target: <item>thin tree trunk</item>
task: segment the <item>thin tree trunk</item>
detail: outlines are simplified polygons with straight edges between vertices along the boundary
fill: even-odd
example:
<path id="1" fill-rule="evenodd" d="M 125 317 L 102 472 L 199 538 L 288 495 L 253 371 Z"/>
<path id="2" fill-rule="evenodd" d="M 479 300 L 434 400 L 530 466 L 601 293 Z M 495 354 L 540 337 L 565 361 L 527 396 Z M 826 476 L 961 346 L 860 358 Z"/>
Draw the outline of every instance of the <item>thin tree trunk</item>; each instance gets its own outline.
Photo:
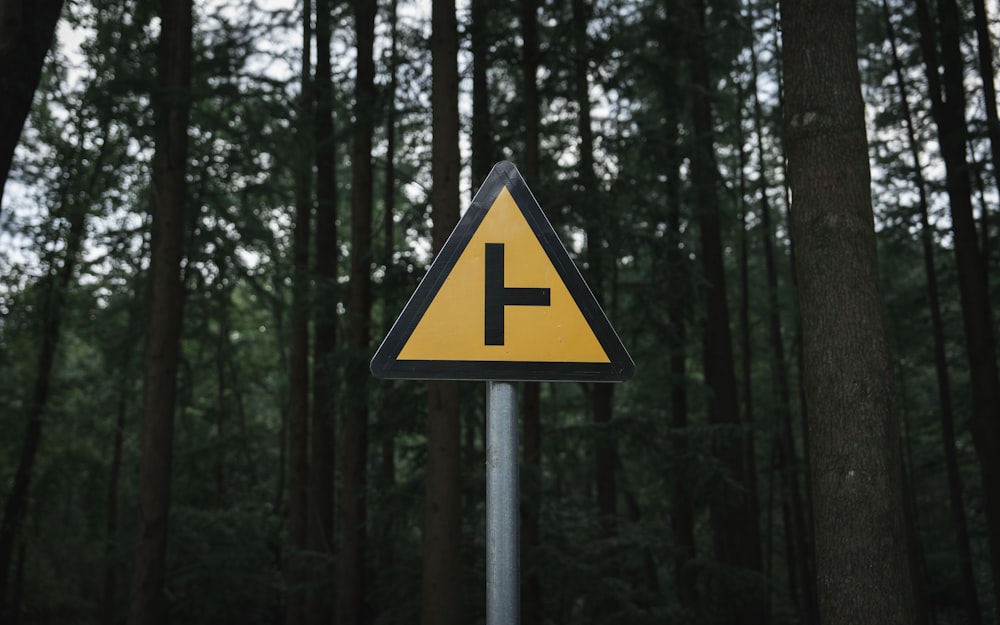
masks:
<path id="1" fill-rule="evenodd" d="M 316 0 L 316 27 L 315 112 L 316 216 L 315 303 L 312 307 L 315 333 L 313 349 L 314 380 L 310 426 L 310 449 L 307 545 L 312 554 L 321 554 L 327 561 L 333 556 L 335 457 L 336 392 L 338 385 L 336 372 L 337 326 L 337 222 L 336 153 L 333 112 L 333 90 L 331 70 L 331 43 L 332 33 L 330 0 Z M 327 587 L 308 592 L 305 621 L 311 625 L 327 625 L 333 621 L 333 595 Z M 317 570 L 317 575 L 324 579 L 323 572 Z"/>
<path id="2" fill-rule="evenodd" d="M 589 9 L 583 0 L 572 0 L 574 55 L 573 91 L 578 113 L 577 126 L 580 139 L 578 173 L 581 208 L 584 214 L 588 268 L 588 283 L 599 303 L 606 307 L 608 303 L 604 300 L 605 288 L 602 225 L 599 216 L 600 208 L 593 200 L 599 191 L 593 156 L 594 145 L 589 94 L 587 31 L 589 20 Z M 612 539 L 617 533 L 617 506 L 616 469 L 618 462 L 616 448 L 610 426 L 613 416 L 613 384 L 596 383 L 590 386 L 590 399 L 596 430 L 594 461 L 596 500 L 602 539 Z"/>
<path id="3" fill-rule="evenodd" d="M 977 39 L 977 47 L 980 75 L 982 80 L 987 122 L 987 128 L 990 144 L 995 184 L 1000 190 L 1000 119 L 997 108 L 997 98 L 995 86 L 995 74 L 993 64 L 993 48 L 989 31 L 989 19 L 984 0 L 973 0 L 974 20 Z M 983 225 L 982 229 L 983 251 L 984 258 L 988 258 L 988 241 L 989 233 L 987 213 L 985 210 L 982 217 Z"/>
<path id="4" fill-rule="evenodd" d="M 673 276 L 678 283 L 670 283 L 666 293 L 667 325 L 666 348 L 669 364 L 668 378 L 672 447 L 677 455 L 685 455 L 689 447 L 686 353 L 688 319 L 685 306 L 690 297 L 689 285 L 684 279 L 689 273 L 681 226 L 681 159 L 678 127 L 680 112 L 673 95 L 676 83 L 675 66 L 671 63 L 662 96 L 667 104 L 665 143 L 665 180 L 664 192 L 666 208 L 665 275 Z M 698 604 L 697 576 L 691 565 L 696 555 L 696 545 L 694 533 L 694 509 L 689 490 L 683 480 L 675 476 L 672 497 L 671 529 L 676 553 L 674 571 L 679 602 L 688 614 L 694 614 Z"/>
<path id="5" fill-rule="evenodd" d="M 925 0 L 917 0 L 917 14 L 933 116 L 937 125 L 941 154 L 946 166 L 946 187 L 949 197 L 957 271 L 972 395 L 972 437 L 979 461 L 988 534 L 994 597 L 1000 601 L 1000 375 L 997 368 L 995 339 L 988 291 L 986 267 L 979 248 L 971 200 L 971 184 L 965 150 L 967 135 L 964 113 L 966 103 L 963 82 L 964 67 L 960 47 L 960 22 L 958 8 L 953 0 L 939 0 L 938 5 L 941 40 L 941 65 L 944 69 L 943 81 L 937 70 L 938 62 L 930 17 Z"/>
<path id="6" fill-rule="evenodd" d="M 855 0 L 792 0 L 781 4 L 787 96 L 785 114 L 790 183 L 794 200 L 791 221 L 803 327 L 804 383 L 810 414 L 810 439 L 820 616 L 825 625 L 871 622 L 907 624 L 924 622 L 915 594 L 899 443 L 899 422 L 878 287 L 878 271 L 864 120 L 856 51 Z"/>
<path id="7" fill-rule="evenodd" d="M 313 91 L 311 75 L 312 19 L 312 0 L 302 0 L 302 29 L 303 39 L 300 74 L 301 88 L 297 112 L 296 129 L 298 157 L 295 167 L 295 217 L 293 235 L 293 261 L 291 326 L 292 336 L 289 377 L 288 447 L 288 485 L 289 493 L 287 527 L 286 582 L 288 589 L 285 620 L 286 625 L 300 625 L 304 622 L 306 594 L 302 588 L 305 578 L 303 558 L 307 532 L 309 429 L 309 318 L 310 282 L 309 267 L 311 238 L 312 186 Z"/>
<path id="8" fill-rule="evenodd" d="M 461 468 L 460 464 L 461 430 L 457 381 L 436 381 L 428 384 L 427 450 L 428 454 L 424 514 L 422 587 L 421 592 L 421 622 L 425 625 L 458 625 L 461 621 L 461 501 Z M 432 177 L 433 247 L 439 252 L 459 219 L 459 175 L 460 171 L 457 55 L 459 44 L 454 0 L 433 0 L 432 5 Z"/>
<path id="9" fill-rule="evenodd" d="M 398 113 L 396 107 L 398 85 L 399 47 L 398 25 L 399 19 L 397 0 L 391 0 L 389 10 L 390 29 L 389 82 L 385 96 L 387 100 L 385 174 L 383 193 L 383 262 L 385 269 L 382 285 L 383 295 L 383 336 L 387 335 L 392 325 L 397 304 L 395 300 L 394 256 L 395 204 L 397 191 L 396 158 L 397 141 L 396 137 Z M 395 437 L 393 431 L 389 429 L 383 433 L 378 483 L 382 493 L 390 493 L 396 482 L 396 458 Z M 386 515 L 381 530 L 383 538 L 379 544 L 377 558 L 380 570 L 392 571 L 398 560 L 393 535 L 394 517 Z M 385 591 L 383 586 L 379 588 L 378 611 L 376 618 L 391 607 L 390 593 Z M 395 388 L 390 386 L 383 390 L 383 401 L 388 403 L 392 399 Z"/>
<path id="10" fill-rule="evenodd" d="M 0 0 L 0 91 L 3 95 L 0 99 L 0 203 L 13 160 L 13 155 L 32 104 L 33 98 L 41 78 L 44 61 L 52 44 L 57 23 L 65 0 Z M 2 218 L 2 204 L 0 204 L 0 218 Z"/>
<path id="11" fill-rule="evenodd" d="M 121 377 L 112 452 L 112 460 L 109 471 L 107 498 L 107 516 L 105 524 L 105 567 L 102 618 L 103 625 L 114 625 L 116 621 L 116 610 L 118 584 L 117 575 L 117 564 L 114 557 L 116 537 L 118 529 L 118 512 L 119 486 L 123 449 L 124 431 L 128 404 L 127 399 L 131 391 L 131 382 L 129 374 L 131 358 L 126 356 L 123 367 L 119 373 Z"/>
<path id="12" fill-rule="evenodd" d="M 350 354 L 347 377 L 348 393 L 343 437 L 342 515 L 340 565 L 337 611 L 339 625 L 364 625 L 370 621 L 370 612 L 366 600 L 367 586 L 366 569 L 367 536 L 366 527 L 366 501 L 368 438 L 368 368 L 372 297 L 371 292 L 373 175 L 372 167 L 373 115 L 375 98 L 374 29 L 377 7 L 377 0 L 360 0 L 356 3 L 355 23 L 357 54 L 355 97 L 355 118 L 352 152 L 351 229 L 351 252 L 348 311 L 348 325 Z"/>
<path id="13" fill-rule="evenodd" d="M 159 625 L 167 623 L 168 607 L 165 591 L 165 565 L 175 409 L 184 295 L 181 274 L 185 227 L 186 181 L 192 50 L 192 0 L 160 0 L 161 30 L 157 56 L 158 91 L 153 98 L 156 116 L 156 152 L 153 159 L 153 214 L 148 325 L 144 361 L 143 420 L 139 482 L 139 502 L 136 545 L 131 587 L 129 625 Z"/>
<path id="14" fill-rule="evenodd" d="M 540 411 L 540 386 L 538 382 L 525 382 L 523 388 L 522 418 L 524 434 L 522 443 L 524 476 L 522 482 L 523 494 L 521 516 L 521 535 L 522 553 L 529 563 L 523 573 L 521 593 L 521 617 L 523 625 L 539 625 L 541 621 L 541 592 L 539 576 L 533 563 L 540 541 L 541 473 L 541 445 L 542 433 Z M 539 132 L 540 110 L 537 76 L 539 61 L 539 48 L 537 27 L 539 6 L 537 0 L 520 0 L 520 13 L 522 42 L 521 57 L 523 99 L 525 177 L 529 181 L 538 181 L 540 173 Z"/>
<path id="15" fill-rule="evenodd" d="M 942 435 L 949 492 L 949 502 L 956 533 L 955 537 L 962 583 L 962 591 L 969 625 L 980 625 L 983 621 L 973 571 L 963 496 L 963 485 L 956 452 L 950 376 L 946 352 L 934 250 L 933 230 L 930 224 L 926 190 L 927 185 L 922 172 L 922 159 L 908 99 L 909 87 L 896 47 L 896 39 L 887 0 L 882 1 L 883 16 L 891 49 L 893 69 L 897 82 L 910 155 L 914 164 L 914 181 L 918 194 L 918 207 L 921 223 L 921 240 L 927 284 L 928 306 L 930 310 Z"/>
<path id="16" fill-rule="evenodd" d="M 747 572 L 762 572 L 760 533 L 754 474 L 752 430 L 749 423 L 741 427 L 726 290 L 722 250 L 721 219 L 716 191 L 718 180 L 711 106 L 709 96 L 712 92 L 705 41 L 705 6 L 703 0 L 692 0 L 690 7 L 694 13 L 691 77 L 696 89 L 692 104 L 694 148 L 691 171 L 697 197 L 702 267 L 704 276 L 706 316 L 703 331 L 705 384 L 709 390 L 708 419 L 710 424 L 722 430 L 733 428 L 739 432 L 723 432 L 714 437 L 713 450 L 741 489 L 716 500 L 712 510 L 713 535 L 717 560 Z M 750 624 L 763 622 L 765 608 L 763 587 L 747 594 L 742 601 L 730 601 L 724 609 L 727 618 Z"/>
<path id="17" fill-rule="evenodd" d="M 18 549 L 15 572 L 13 594 L 11 602 L 11 625 L 19 625 L 22 609 L 23 597 L 24 575 L 27 548 L 26 541 L 21 540 L 18 545 Z"/>
<path id="18" fill-rule="evenodd" d="M 489 25 L 491 0 L 471 0 L 471 22 L 470 26 L 472 61 L 472 120 L 471 136 L 472 158 L 472 182 L 473 194 L 478 189 L 489 172 L 493 161 L 493 149 L 488 70 L 491 61 L 490 48 L 493 39 L 490 35 Z"/>
<path id="19" fill-rule="evenodd" d="M 767 318 L 768 340 L 771 353 L 772 377 L 775 381 L 774 392 L 777 420 L 778 469 L 784 494 L 782 503 L 788 556 L 789 591 L 799 610 L 800 618 L 804 623 L 818 623 L 818 614 L 814 570 L 814 560 L 808 528 L 809 524 L 808 510 L 803 499 L 799 477 L 801 465 L 796 452 L 788 367 L 785 352 L 778 294 L 777 264 L 775 258 L 771 205 L 768 195 L 769 183 L 767 161 L 763 140 L 763 111 L 758 92 L 754 86 L 752 96 L 754 125 L 756 129 L 756 150 L 759 164 L 758 181 L 759 204 L 768 307 Z M 753 48 L 754 37 L 752 33 L 750 54 L 752 84 L 756 86 L 759 75 L 756 52 Z M 749 21 L 753 26 L 755 18 L 751 4 Z"/>

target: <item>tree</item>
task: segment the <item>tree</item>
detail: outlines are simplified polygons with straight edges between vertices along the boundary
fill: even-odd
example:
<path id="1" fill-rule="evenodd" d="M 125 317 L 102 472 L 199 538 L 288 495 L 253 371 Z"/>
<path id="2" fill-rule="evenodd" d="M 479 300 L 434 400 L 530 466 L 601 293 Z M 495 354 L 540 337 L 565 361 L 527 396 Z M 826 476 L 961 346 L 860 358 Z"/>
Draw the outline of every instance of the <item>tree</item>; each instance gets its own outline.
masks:
<path id="1" fill-rule="evenodd" d="M 913 165 L 913 182 L 917 191 L 920 222 L 920 236 L 934 348 L 935 371 L 938 388 L 938 398 L 950 507 L 954 524 L 956 547 L 958 553 L 963 596 L 970 625 L 977 625 L 983 621 L 973 572 L 963 493 L 963 485 L 956 450 L 954 418 L 952 404 L 951 379 L 948 363 L 935 257 L 933 234 L 928 207 L 927 188 L 916 130 L 908 98 L 910 89 L 897 49 L 895 30 L 893 26 L 888 1 L 883 0 L 882 7 L 890 49 L 893 72 L 896 78 L 908 146 Z"/>
<path id="2" fill-rule="evenodd" d="M 6 94 L 0 100 L 0 203 L 11 166 L 14 153 L 41 77 L 44 60 L 51 46 L 64 0 L 42 0 L 31 2 L 20 0 L 0 0 L 0 93 Z M 0 204 L 0 216 L 3 208 Z"/>
<path id="3" fill-rule="evenodd" d="M 300 76 L 301 87 L 296 120 L 296 132 L 299 139 L 299 151 L 295 164 L 295 207 L 293 241 L 292 309 L 292 338 L 289 373 L 288 437 L 287 442 L 289 504 L 287 523 L 287 538 L 288 544 L 286 580 L 289 589 L 286 610 L 286 625 L 300 625 L 304 622 L 306 597 L 301 587 L 305 579 L 301 556 L 306 546 L 307 532 L 309 429 L 309 322 L 310 276 L 309 267 L 311 240 L 313 153 L 311 146 L 313 129 L 312 44 L 312 1 L 304 0 L 302 4 L 302 46 Z"/>
<path id="4" fill-rule="evenodd" d="M 524 382 L 523 387 L 522 422 L 524 426 L 522 443 L 524 476 L 522 483 L 525 495 L 521 507 L 521 539 L 522 551 L 528 562 L 523 575 L 521 594 L 521 619 L 525 625 L 538 625 L 541 621 L 541 592 L 539 576 L 532 563 L 541 538 L 540 521 L 541 489 L 541 454 L 542 436 L 540 396 L 540 382 Z M 530 184 L 539 179 L 540 173 L 539 123 L 540 117 L 539 91 L 537 76 L 539 65 L 538 18 L 539 0 L 519 0 L 522 44 L 520 57 L 524 132 L 524 176 Z"/>
<path id="5" fill-rule="evenodd" d="M 792 405 L 788 365 L 785 353 L 778 288 L 773 219 L 769 194 L 771 184 L 764 141 L 764 112 L 757 86 L 759 75 L 757 50 L 752 30 L 751 45 L 752 108 L 756 139 L 754 147 L 757 155 L 759 171 L 758 176 L 759 210 L 766 282 L 768 343 L 772 355 L 770 361 L 774 383 L 773 394 L 777 425 L 777 458 L 784 497 L 783 503 L 788 561 L 790 594 L 797 601 L 803 620 L 808 623 L 817 622 L 815 581 L 812 542 L 809 536 L 809 512 L 803 500 L 799 476 L 802 464 L 797 456 L 795 438 L 792 422 Z M 754 24 L 754 13 L 751 6 L 749 11 L 750 23 Z"/>
<path id="6" fill-rule="evenodd" d="M 425 625 L 457 625 L 461 622 L 461 511 L 460 420 L 458 383 L 454 381 L 436 381 L 428 383 L 427 460 L 424 513 L 423 560 L 421 599 L 421 622 Z M 458 95 L 458 34 L 454 0 L 433 0 L 431 49 L 432 57 L 432 179 L 433 248 L 440 250 L 459 219 L 459 173 L 460 169 Z"/>
<path id="7" fill-rule="evenodd" d="M 351 226 L 351 251 L 348 311 L 348 338 L 350 353 L 346 378 L 348 384 L 347 411 L 344 419 L 343 444 L 342 523 L 339 584 L 337 605 L 338 621 L 344 625 L 361 625 L 367 622 L 365 557 L 366 553 L 366 498 L 368 435 L 368 385 L 369 371 L 367 365 L 371 317 L 371 289 L 373 174 L 372 168 L 373 114 L 375 97 L 373 48 L 377 2 L 373 0 L 359 0 L 355 5 L 355 26 L 357 57 L 354 110 L 355 118 L 352 151 Z"/>
<path id="8" fill-rule="evenodd" d="M 820 619 L 828 625 L 863 622 L 921 623 L 912 577 L 913 559 L 909 546 L 897 409 L 880 300 L 866 139 L 856 49 L 854 0 L 796 0 L 782 3 L 781 18 L 785 55 L 785 131 L 792 196 L 791 225 L 803 329 L 803 381 L 809 413 L 809 437 Z"/>
<path id="9" fill-rule="evenodd" d="M 314 363 L 313 401 L 310 425 L 309 512 L 307 526 L 308 547 L 313 552 L 331 556 L 333 551 L 335 468 L 335 442 L 337 370 L 336 365 L 337 329 L 337 226 L 336 150 L 333 113 L 333 88 L 331 72 L 331 4 L 329 0 L 316 0 L 316 13 L 315 135 L 316 141 L 316 235 L 314 328 L 315 332 L 313 359 Z M 306 619 L 313 625 L 326 625 L 333 620 L 333 603 L 328 589 L 310 591 Z"/>
<path id="10" fill-rule="evenodd" d="M 979 461 L 988 530 L 994 598 L 1000 598 L 1000 495 L 1000 454 L 1000 382 L 985 259 L 979 246 L 972 206 L 970 170 L 965 151 L 968 137 L 965 116 L 964 66 L 960 46 L 961 27 L 959 10 L 954 0 L 943 0 L 938 3 L 939 31 L 941 39 L 941 54 L 939 58 L 926 0 L 917 0 L 917 13 L 921 34 L 921 46 L 931 103 L 931 111 L 937 127 L 941 155 L 946 167 L 946 181 L 954 239 L 954 245 L 972 396 L 972 436 Z M 938 59 L 944 72 L 938 73 Z"/>
<path id="11" fill-rule="evenodd" d="M 156 137 L 152 176 L 152 237 L 147 332 L 144 360 L 142 454 L 139 479 L 140 496 L 129 614 L 130 625 L 156 625 L 167 622 L 168 608 L 164 589 L 175 409 L 184 295 L 181 279 L 181 264 L 184 248 L 187 162 L 192 58 L 192 0 L 160 0 L 161 33 L 157 49 L 157 90 L 153 95 L 156 120 Z"/>
<path id="12" fill-rule="evenodd" d="M 742 424 L 739 411 L 723 258 L 721 223 L 722 218 L 716 189 L 718 176 L 710 96 L 712 92 L 707 45 L 705 3 L 701 0 L 691 0 L 689 8 L 692 14 L 691 79 L 695 90 L 692 102 L 694 141 L 691 173 L 698 200 L 697 217 L 705 297 L 705 319 L 703 329 L 703 363 L 705 383 L 709 390 L 708 422 L 718 428 L 713 440 L 714 451 L 739 489 L 716 501 L 712 510 L 713 539 L 717 559 L 745 572 L 761 572 L 760 535 L 753 455 L 752 424 Z M 755 583 L 746 595 L 746 604 L 734 608 L 746 623 L 761 623 L 765 618 L 763 600 Z M 728 618 L 736 618 L 736 612 L 730 612 Z"/>
<path id="13" fill-rule="evenodd" d="M 88 210 L 86 206 L 76 205 L 69 201 L 72 193 L 65 189 L 61 196 L 68 201 L 61 209 L 69 223 L 65 236 L 66 248 L 60 263 L 53 260 L 42 285 L 42 300 L 40 308 L 41 337 L 34 380 L 27 410 L 27 428 L 11 490 L 6 499 L 0 524 L 0 618 L 7 615 L 6 603 L 8 580 L 16 540 L 27 511 L 31 479 L 41 440 L 43 419 L 49 400 L 53 367 L 60 335 L 67 291 L 76 268 L 83 243 Z"/>

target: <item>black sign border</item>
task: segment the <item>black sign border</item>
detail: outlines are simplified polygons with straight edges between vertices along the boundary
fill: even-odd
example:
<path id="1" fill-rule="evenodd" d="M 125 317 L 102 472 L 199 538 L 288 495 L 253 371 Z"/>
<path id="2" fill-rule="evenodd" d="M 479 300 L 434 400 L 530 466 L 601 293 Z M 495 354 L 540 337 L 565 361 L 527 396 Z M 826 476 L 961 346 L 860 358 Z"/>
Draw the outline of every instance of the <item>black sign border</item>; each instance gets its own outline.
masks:
<path id="1" fill-rule="evenodd" d="M 635 365 L 601 307 L 517 169 L 512 163 L 504 161 L 495 165 L 425 275 L 372 359 L 371 370 L 376 377 L 387 379 L 452 380 L 555 381 L 596 381 L 619 382 L 633 378 Z M 609 358 L 609 363 L 418 360 L 397 360 L 400 352 L 476 232 L 501 191 L 506 187 Z"/>

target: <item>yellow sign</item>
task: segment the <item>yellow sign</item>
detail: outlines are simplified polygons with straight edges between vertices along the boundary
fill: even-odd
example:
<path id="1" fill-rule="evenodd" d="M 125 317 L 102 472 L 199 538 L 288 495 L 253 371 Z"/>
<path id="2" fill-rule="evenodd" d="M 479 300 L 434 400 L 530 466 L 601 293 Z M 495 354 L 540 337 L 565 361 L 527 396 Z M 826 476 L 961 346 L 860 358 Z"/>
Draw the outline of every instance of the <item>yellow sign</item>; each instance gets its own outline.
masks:
<path id="1" fill-rule="evenodd" d="M 507 162 L 496 165 L 371 361 L 373 374 L 384 378 L 620 381 L 631 377 L 635 366 L 560 241 L 515 167 Z"/>

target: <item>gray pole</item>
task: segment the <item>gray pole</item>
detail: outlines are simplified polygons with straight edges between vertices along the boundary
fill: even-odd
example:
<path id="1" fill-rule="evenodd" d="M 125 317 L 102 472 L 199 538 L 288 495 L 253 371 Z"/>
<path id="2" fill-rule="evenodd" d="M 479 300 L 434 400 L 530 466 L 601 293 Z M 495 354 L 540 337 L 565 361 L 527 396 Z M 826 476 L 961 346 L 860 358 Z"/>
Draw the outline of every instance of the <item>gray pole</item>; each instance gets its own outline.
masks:
<path id="1" fill-rule="evenodd" d="M 519 500 L 518 435 L 519 422 L 517 388 L 513 382 L 490 381 L 487 404 L 487 446 L 486 453 L 487 475 L 486 525 L 487 547 L 487 625 L 518 625 L 520 620 Z"/>

